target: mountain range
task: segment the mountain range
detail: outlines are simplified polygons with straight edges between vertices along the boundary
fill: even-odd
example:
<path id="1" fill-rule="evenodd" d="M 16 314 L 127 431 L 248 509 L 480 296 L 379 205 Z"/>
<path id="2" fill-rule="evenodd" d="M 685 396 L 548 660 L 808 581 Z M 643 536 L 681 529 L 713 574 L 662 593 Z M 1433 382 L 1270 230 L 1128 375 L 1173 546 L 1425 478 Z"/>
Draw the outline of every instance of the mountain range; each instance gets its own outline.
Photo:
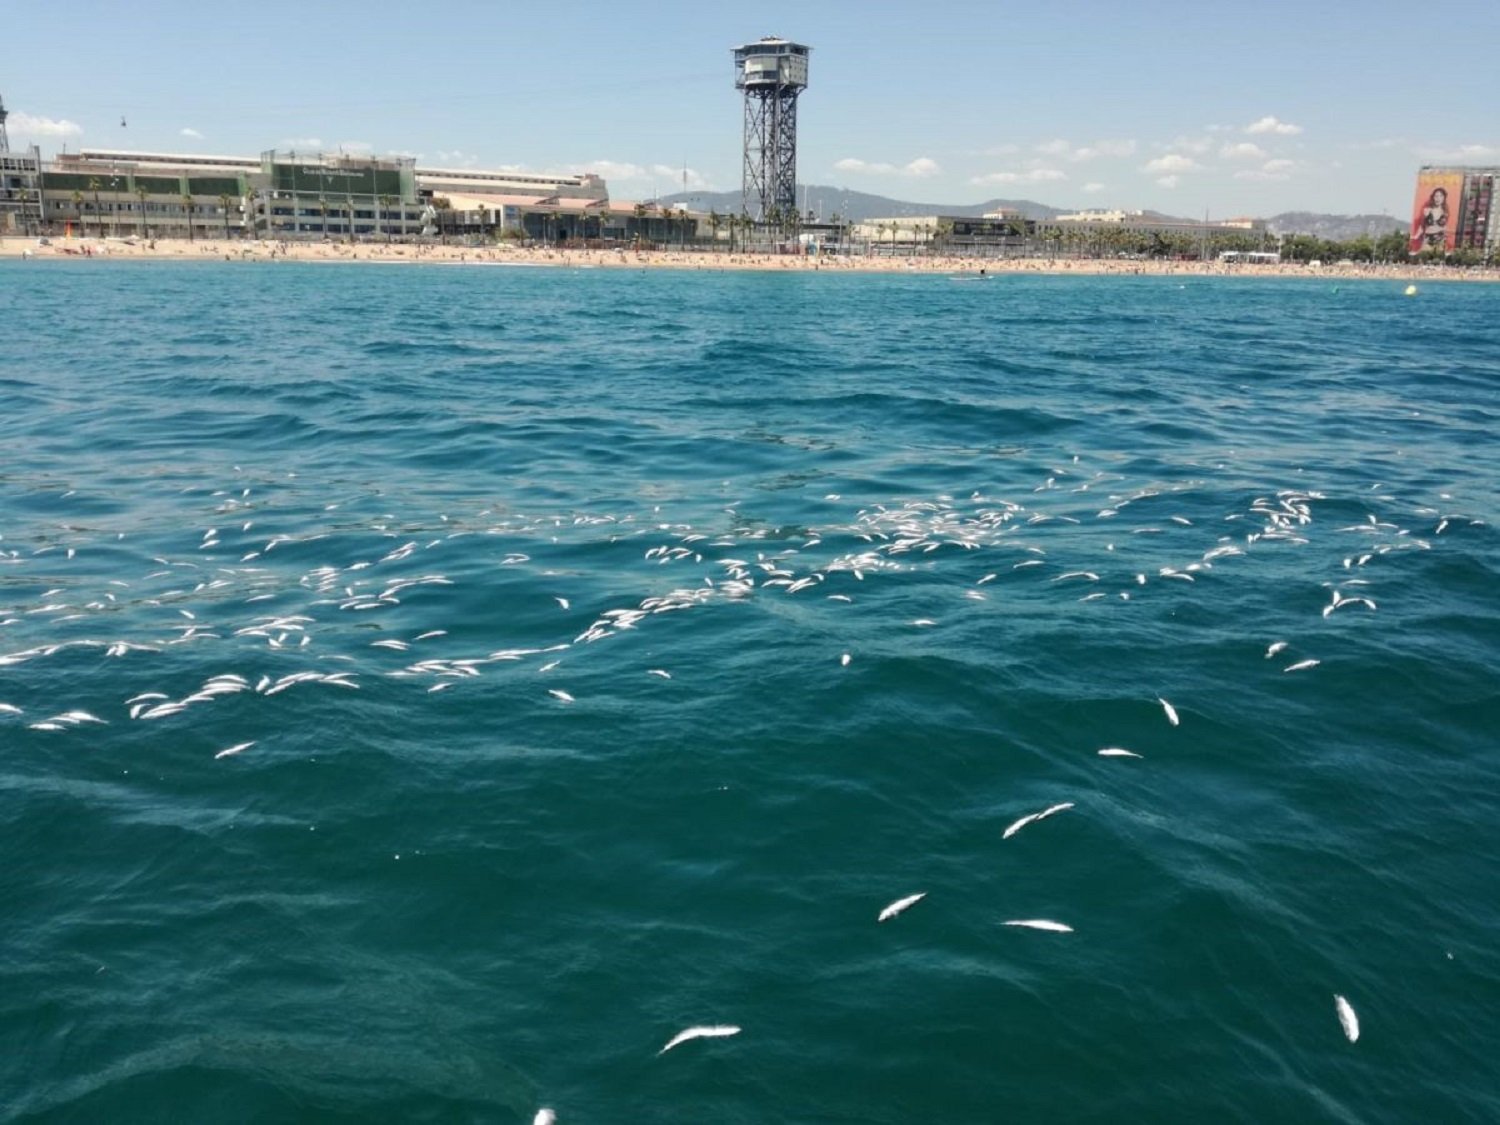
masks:
<path id="1" fill-rule="evenodd" d="M 939 214 L 959 216 L 976 216 L 999 209 L 1017 210 L 1030 219 L 1044 222 L 1067 210 L 1031 200 L 998 198 L 972 204 L 914 202 L 840 188 L 817 185 L 802 185 L 799 194 L 801 208 L 826 221 L 835 216 L 856 221 L 878 218 Z M 1275 235 L 1304 234 L 1340 241 L 1367 235 L 1375 238 L 1394 230 L 1407 230 L 1406 221 L 1386 215 L 1340 215 L 1295 211 L 1266 217 L 1268 229 Z M 741 191 L 678 193 L 661 198 L 663 204 L 679 205 L 702 211 L 713 210 L 723 214 L 737 214 L 741 206 Z M 1155 212 L 1146 212 L 1153 218 L 1173 219 Z M 1183 222 L 1194 222 L 1198 219 L 1177 219 Z"/>

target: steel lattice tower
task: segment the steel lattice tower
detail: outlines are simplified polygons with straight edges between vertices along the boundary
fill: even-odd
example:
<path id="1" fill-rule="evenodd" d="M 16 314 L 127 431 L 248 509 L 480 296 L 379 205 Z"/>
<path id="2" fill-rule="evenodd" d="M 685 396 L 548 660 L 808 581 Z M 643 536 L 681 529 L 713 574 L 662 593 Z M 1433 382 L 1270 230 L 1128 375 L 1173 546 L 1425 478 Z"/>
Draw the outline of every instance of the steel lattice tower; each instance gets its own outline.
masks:
<path id="1" fill-rule="evenodd" d="M 8 136 L 6 128 L 6 121 L 8 114 L 3 105 L 3 97 L 0 97 L 0 154 L 8 153 L 10 151 L 9 146 Z"/>
<path id="2" fill-rule="evenodd" d="M 771 36 L 733 49 L 736 87 L 744 92 L 742 207 L 747 215 L 756 220 L 786 226 L 796 214 L 796 113 L 798 96 L 807 85 L 809 47 Z"/>

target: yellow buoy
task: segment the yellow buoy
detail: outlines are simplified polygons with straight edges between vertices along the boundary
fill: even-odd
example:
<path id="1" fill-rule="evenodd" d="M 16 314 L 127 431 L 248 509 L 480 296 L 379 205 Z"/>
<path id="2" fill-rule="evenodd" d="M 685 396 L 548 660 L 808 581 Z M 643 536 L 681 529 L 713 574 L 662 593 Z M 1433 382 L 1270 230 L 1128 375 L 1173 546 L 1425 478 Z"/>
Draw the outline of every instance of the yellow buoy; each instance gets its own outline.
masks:
<path id="1" fill-rule="evenodd" d="M 1405 296 L 1415 296 L 1418 292 L 1418 287 L 1414 284 L 1409 284 L 1404 291 Z"/>

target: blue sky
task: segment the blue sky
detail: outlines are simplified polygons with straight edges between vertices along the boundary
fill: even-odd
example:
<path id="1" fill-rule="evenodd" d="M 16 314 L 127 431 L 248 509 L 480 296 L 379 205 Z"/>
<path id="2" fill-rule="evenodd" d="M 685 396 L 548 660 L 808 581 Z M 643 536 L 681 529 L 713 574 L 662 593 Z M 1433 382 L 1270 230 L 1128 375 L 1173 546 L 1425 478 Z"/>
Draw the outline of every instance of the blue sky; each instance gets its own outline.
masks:
<path id="1" fill-rule="evenodd" d="M 432 165 L 601 171 L 618 200 L 681 190 L 685 165 L 690 190 L 739 187 L 741 104 L 732 83 L 731 46 L 772 33 L 812 45 L 810 85 L 799 101 L 799 180 L 938 204 L 1024 197 L 1063 207 L 1144 207 L 1188 216 L 1268 215 L 1291 209 L 1407 214 L 1421 163 L 1500 163 L 1500 4 L 1485 0 L 1259 2 L 1017 3 L 942 0 L 888 6 L 830 0 L 740 6 L 634 2 L 541 4 L 452 0 L 434 5 L 262 1 L 219 5 L 138 0 L 129 5 L 83 1 L 65 5 L 8 4 L 1 85 L 13 145 L 36 142 L 50 156 L 65 145 L 249 154 L 271 147 L 411 154 Z"/>

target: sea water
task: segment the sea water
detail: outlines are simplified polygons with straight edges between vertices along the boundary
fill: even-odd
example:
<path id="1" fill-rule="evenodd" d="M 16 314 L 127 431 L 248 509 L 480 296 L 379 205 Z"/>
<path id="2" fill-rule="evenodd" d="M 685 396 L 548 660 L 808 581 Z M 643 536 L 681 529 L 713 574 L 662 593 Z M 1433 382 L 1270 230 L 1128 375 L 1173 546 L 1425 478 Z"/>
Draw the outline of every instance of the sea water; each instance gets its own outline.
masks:
<path id="1" fill-rule="evenodd" d="M 1478 285 L 1154 277 L 947 277 L 292 264 L 0 264 L 0 1117 L 35 1122 L 527 1122 L 544 1105 L 567 1122 L 1488 1121 L 1500 1120 L 1500 717 L 1497 501 L 1500 497 L 1500 288 Z M 658 1053 L 694 1025 L 740 1028 Z M 1357 1041 L 1340 1025 L 1336 995 L 1358 1016 Z M 881 908 L 915 893 L 926 897 L 884 923 Z"/>

